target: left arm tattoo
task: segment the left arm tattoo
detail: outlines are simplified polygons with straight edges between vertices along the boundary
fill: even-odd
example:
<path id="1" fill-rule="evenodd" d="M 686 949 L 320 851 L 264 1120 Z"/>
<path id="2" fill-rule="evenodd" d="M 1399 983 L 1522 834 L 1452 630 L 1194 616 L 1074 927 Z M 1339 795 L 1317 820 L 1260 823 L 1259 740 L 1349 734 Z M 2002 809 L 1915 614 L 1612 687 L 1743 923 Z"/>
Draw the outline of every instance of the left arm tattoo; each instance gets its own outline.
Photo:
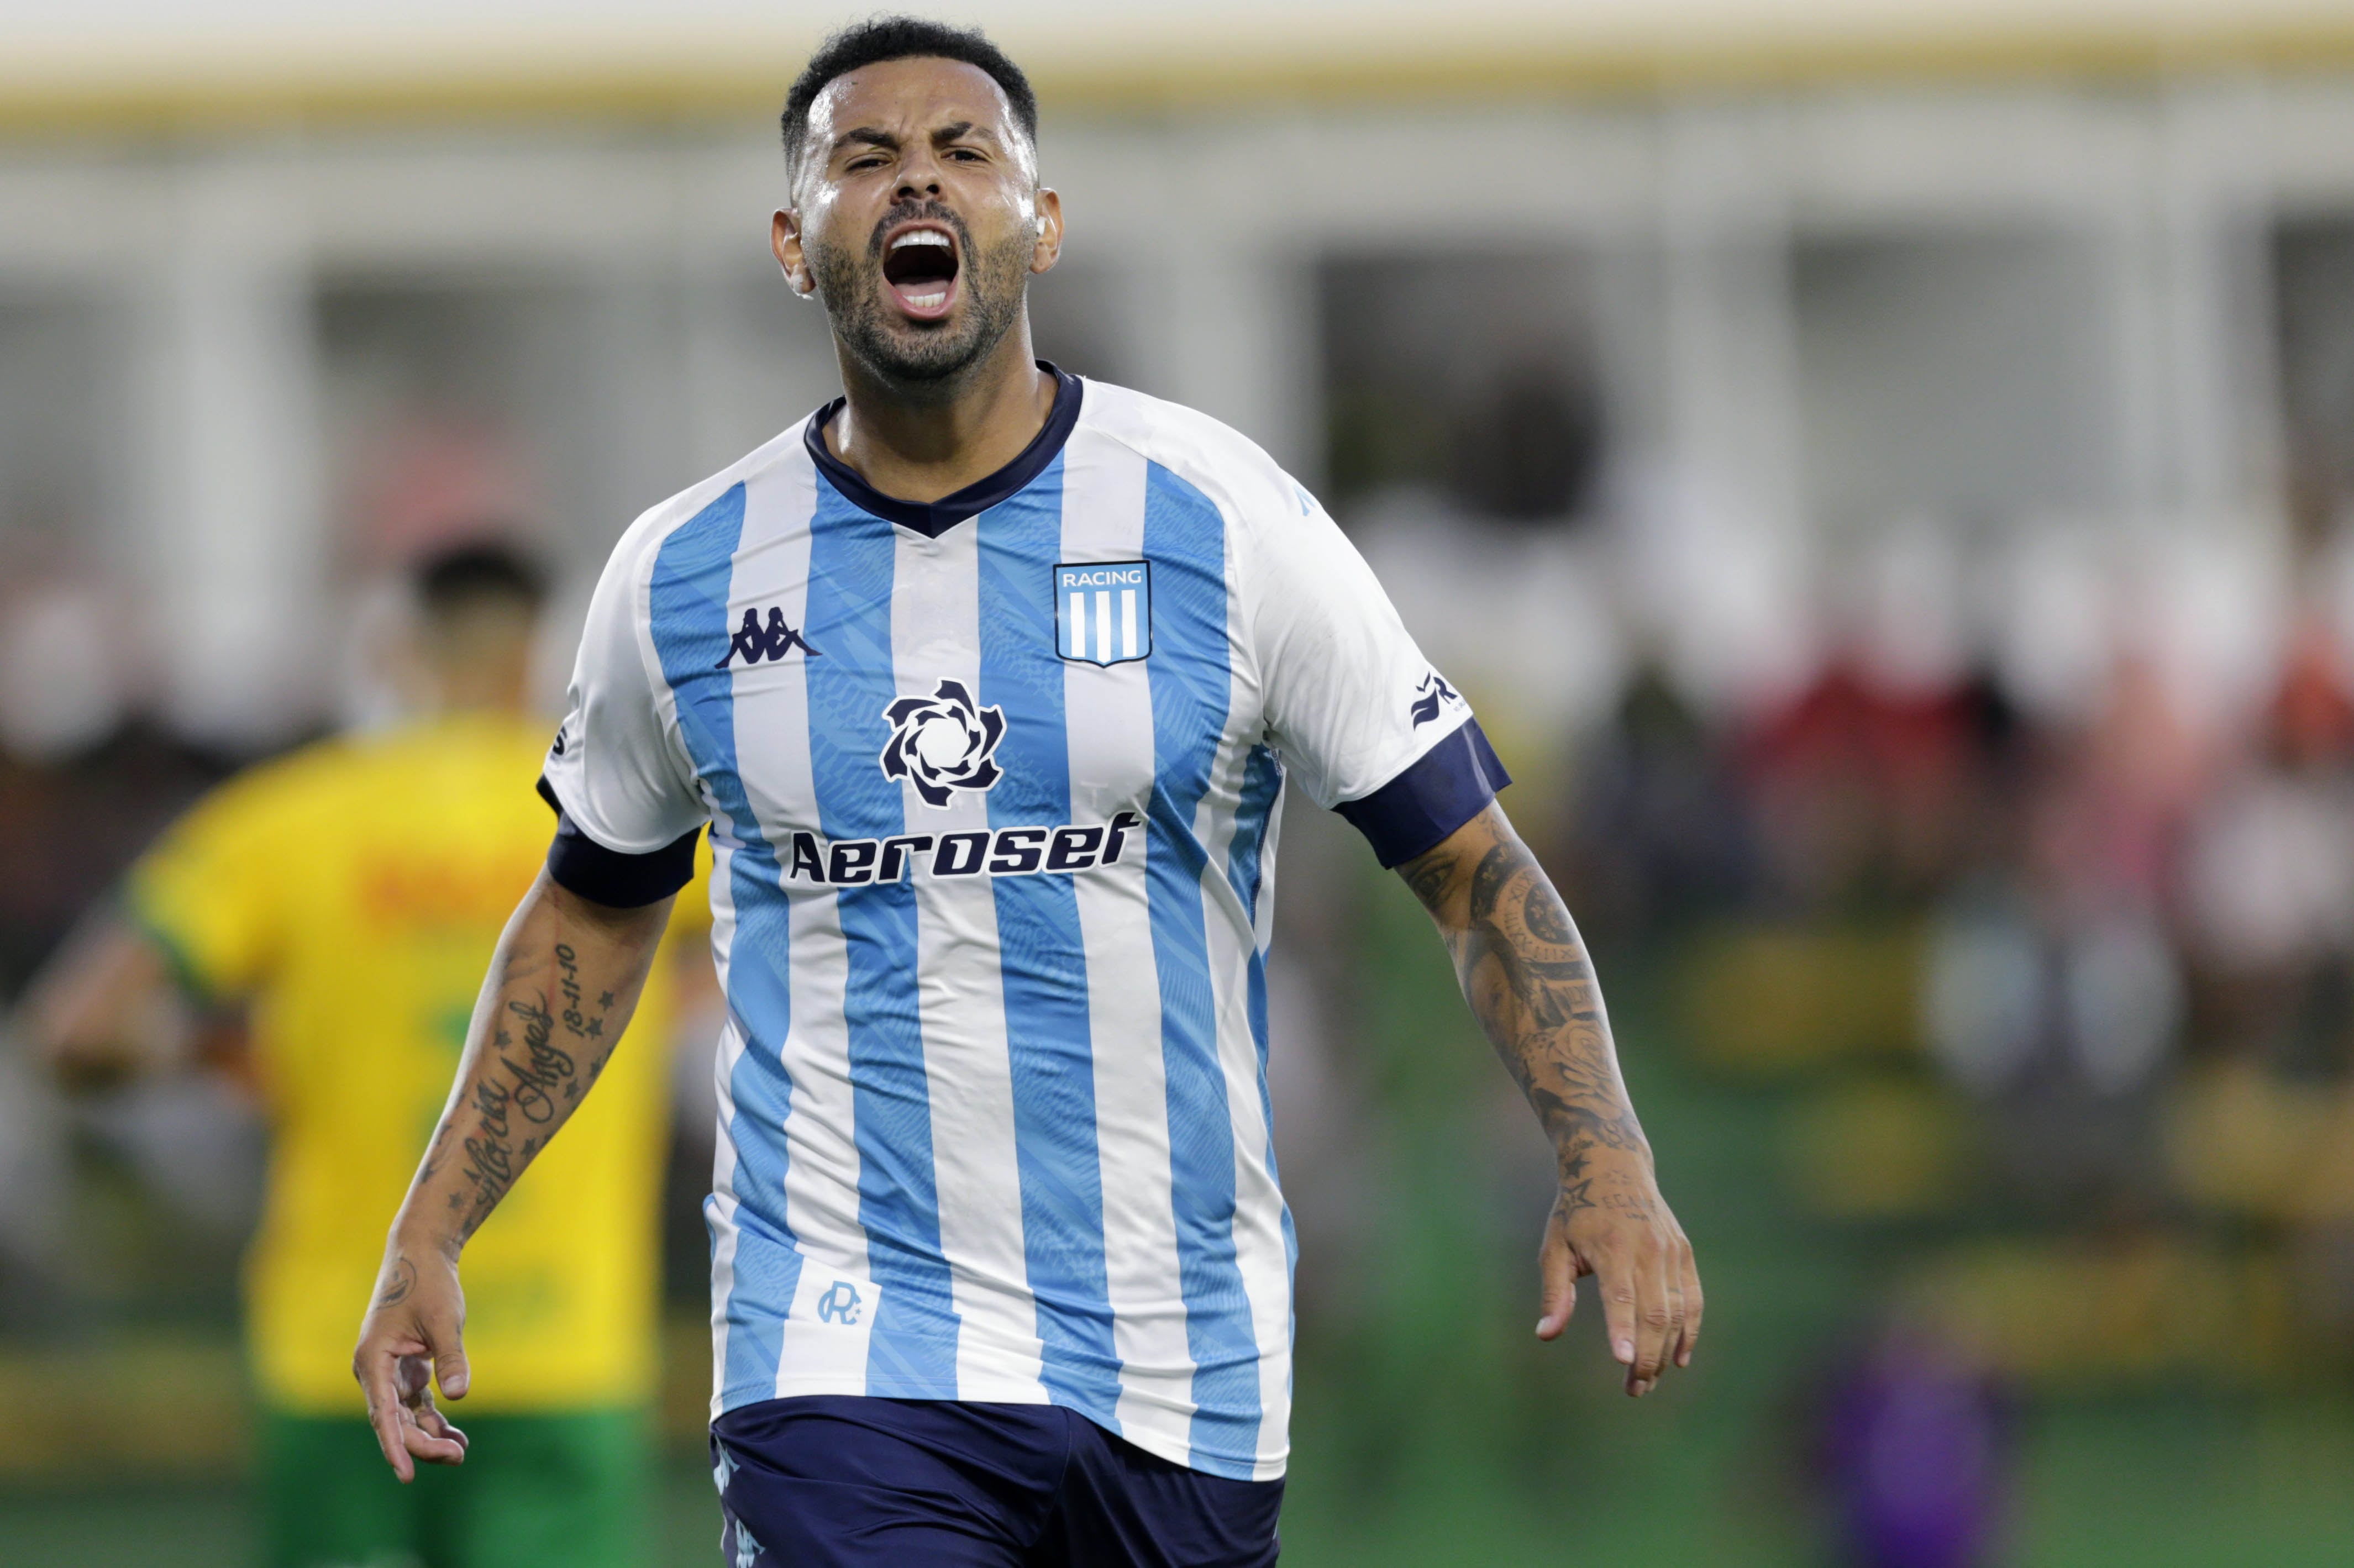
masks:
<path id="1" fill-rule="evenodd" d="M 1402 875 L 1441 927 L 1469 1004 L 1554 1143 L 1563 1169 L 1564 1200 L 1575 1206 L 1595 1206 L 1588 1155 L 1596 1149 L 1648 1152 L 1648 1145 L 1619 1076 L 1609 1025 L 1592 965 L 1569 913 L 1532 853 L 1492 807 L 1438 846 L 1400 868 Z"/>

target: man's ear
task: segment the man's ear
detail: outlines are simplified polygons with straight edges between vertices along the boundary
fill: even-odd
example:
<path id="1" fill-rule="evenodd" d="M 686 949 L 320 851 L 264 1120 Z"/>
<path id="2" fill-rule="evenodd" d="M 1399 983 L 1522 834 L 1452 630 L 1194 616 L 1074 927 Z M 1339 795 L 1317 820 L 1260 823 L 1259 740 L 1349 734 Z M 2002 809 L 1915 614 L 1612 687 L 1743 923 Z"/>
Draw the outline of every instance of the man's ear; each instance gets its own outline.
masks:
<path id="1" fill-rule="evenodd" d="M 1037 192 L 1038 237 L 1034 244 L 1030 270 L 1033 274 L 1042 274 L 1049 270 L 1058 260 L 1064 235 L 1064 221 L 1059 194 L 1051 188 L 1041 186 Z"/>
<path id="2" fill-rule="evenodd" d="M 791 209 L 779 209 L 772 217 L 772 249 L 790 287 L 800 296 L 807 298 L 815 294 L 815 283 L 802 245 L 798 213 Z"/>

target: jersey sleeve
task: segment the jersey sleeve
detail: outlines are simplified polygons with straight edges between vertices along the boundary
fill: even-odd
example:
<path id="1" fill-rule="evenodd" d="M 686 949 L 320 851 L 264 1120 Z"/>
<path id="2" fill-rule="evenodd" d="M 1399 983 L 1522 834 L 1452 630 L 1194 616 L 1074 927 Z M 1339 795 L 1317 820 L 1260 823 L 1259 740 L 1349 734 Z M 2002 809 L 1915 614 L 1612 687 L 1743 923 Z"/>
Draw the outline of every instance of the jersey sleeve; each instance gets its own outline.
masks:
<path id="1" fill-rule="evenodd" d="M 220 1001 L 249 991 L 264 979 L 282 947 L 292 897 L 284 880 L 301 826 L 288 818 L 276 779 L 268 771 L 233 780 L 207 796 L 180 818 L 133 867 L 125 885 L 126 914 L 167 955 L 182 985 L 201 999 Z"/>
<path id="2" fill-rule="evenodd" d="M 1373 572 L 1323 509 L 1295 485 L 1296 513 L 1271 519 L 1257 534 L 1257 557 L 1249 570 L 1250 616 L 1270 742 L 1317 803 L 1340 812 L 1366 836 L 1382 864 L 1393 867 L 1433 847 L 1479 812 L 1509 780 L 1462 696 L 1426 661 Z"/>
<path id="3" fill-rule="evenodd" d="M 645 625 L 642 543 L 634 530 L 607 566 L 591 601 L 567 696 L 567 710 L 544 767 L 544 787 L 568 829 L 596 846 L 625 856 L 664 853 L 702 826 L 708 814 L 667 710 L 666 691 L 655 671 Z"/>

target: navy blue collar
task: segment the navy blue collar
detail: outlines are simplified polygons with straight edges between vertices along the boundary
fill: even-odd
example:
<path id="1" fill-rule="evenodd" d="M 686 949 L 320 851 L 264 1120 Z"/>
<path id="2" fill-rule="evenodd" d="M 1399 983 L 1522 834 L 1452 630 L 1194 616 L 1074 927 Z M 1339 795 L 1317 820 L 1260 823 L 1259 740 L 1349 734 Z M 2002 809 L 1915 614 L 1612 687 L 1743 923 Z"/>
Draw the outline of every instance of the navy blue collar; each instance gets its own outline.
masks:
<path id="1" fill-rule="evenodd" d="M 911 502 L 888 496 L 877 491 L 830 450 L 823 435 L 824 428 L 844 405 L 845 399 L 836 398 L 819 410 L 804 426 L 804 444 L 820 471 L 851 503 L 872 514 L 936 538 L 954 525 L 1013 496 L 1033 482 L 1062 450 L 1079 417 L 1083 389 L 1082 379 L 1042 359 L 1036 364 L 1057 378 L 1055 401 L 1043 428 L 1018 456 L 993 473 L 934 503 Z"/>

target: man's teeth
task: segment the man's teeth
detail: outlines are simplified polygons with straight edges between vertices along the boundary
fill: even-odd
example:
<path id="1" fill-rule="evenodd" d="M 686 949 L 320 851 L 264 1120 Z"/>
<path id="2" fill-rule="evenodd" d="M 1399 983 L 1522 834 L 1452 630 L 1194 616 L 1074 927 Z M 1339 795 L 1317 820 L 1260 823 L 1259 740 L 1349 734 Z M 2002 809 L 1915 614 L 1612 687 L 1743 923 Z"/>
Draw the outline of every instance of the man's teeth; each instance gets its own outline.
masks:
<path id="1" fill-rule="evenodd" d="M 953 249 L 949 236 L 938 230 L 917 229 L 902 234 L 893 240 L 888 248 L 891 252 L 912 245 Z M 950 289 L 947 283 L 939 282 L 924 293 L 904 292 L 902 296 L 909 306 L 922 311 L 944 306 Z"/>

